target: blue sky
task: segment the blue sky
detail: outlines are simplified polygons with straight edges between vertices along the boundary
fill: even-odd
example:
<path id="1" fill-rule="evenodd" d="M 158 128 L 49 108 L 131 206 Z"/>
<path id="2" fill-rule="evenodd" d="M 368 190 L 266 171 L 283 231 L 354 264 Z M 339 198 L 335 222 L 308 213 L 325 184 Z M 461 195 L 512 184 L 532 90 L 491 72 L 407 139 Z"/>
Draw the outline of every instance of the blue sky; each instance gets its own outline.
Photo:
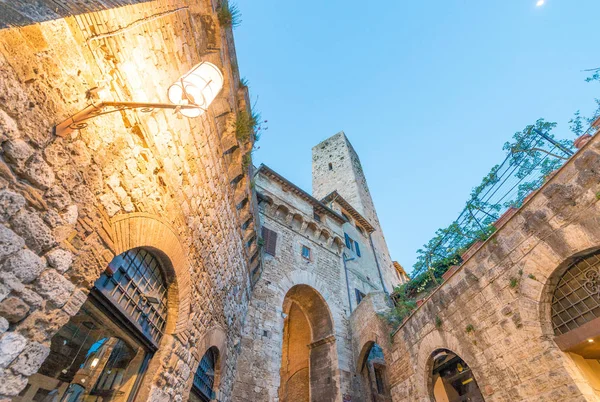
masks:
<path id="1" fill-rule="evenodd" d="M 360 156 L 393 259 L 411 270 L 418 249 L 432 237 L 435 230 L 452 222 L 463 207 L 471 190 L 493 166 L 504 158 L 502 146 L 513 134 L 541 117 L 560 123 L 555 132 L 559 138 L 572 138 L 567 123 L 577 109 L 589 115 L 594 108 L 594 97 L 600 97 L 600 84 L 586 83 L 584 69 L 600 67 L 594 16 L 600 15 L 600 0 L 547 0 L 543 7 L 535 7 L 536 0 L 452 0 L 371 2 L 348 0 L 304 1 L 238 0 L 243 22 L 235 31 L 240 71 L 249 81 L 252 96 L 269 127 L 261 139 L 253 163 L 265 163 L 307 191 L 311 190 L 311 146 L 343 129 Z"/>

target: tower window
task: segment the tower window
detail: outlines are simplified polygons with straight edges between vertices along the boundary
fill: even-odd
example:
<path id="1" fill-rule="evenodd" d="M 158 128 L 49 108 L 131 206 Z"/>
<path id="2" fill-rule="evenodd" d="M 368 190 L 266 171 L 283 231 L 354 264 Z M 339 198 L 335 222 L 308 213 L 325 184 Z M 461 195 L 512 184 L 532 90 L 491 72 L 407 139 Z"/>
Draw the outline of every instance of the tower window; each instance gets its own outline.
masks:
<path id="1" fill-rule="evenodd" d="M 312 259 L 311 258 L 311 252 L 310 248 L 307 247 L 303 245 L 302 248 L 302 257 L 308 260 Z"/>
<path id="2" fill-rule="evenodd" d="M 333 170 L 333 168 L 332 163 L 330 163 L 328 164 L 329 170 Z"/>

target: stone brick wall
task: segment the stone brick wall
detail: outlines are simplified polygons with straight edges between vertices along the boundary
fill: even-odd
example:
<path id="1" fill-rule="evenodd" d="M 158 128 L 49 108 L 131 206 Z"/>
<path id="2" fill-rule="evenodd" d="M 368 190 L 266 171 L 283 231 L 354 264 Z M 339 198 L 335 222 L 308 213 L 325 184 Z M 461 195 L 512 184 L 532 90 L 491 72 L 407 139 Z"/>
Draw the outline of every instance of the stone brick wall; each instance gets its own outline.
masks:
<path id="1" fill-rule="evenodd" d="M 56 17 L 40 2 L 38 13 L 3 4 L 23 26 L 0 29 L 0 344 L 0 399 L 18 394 L 46 358 L 50 339 L 79 309 L 96 279 L 115 255 L 136 246 L 157 248 L 171 262 L 175 293 L 169 301 L 168 329 L 150 365 L 138 397 L 142 400 L 186 400 L 199 360 L 210 345 L 221 348 L 220 400 L 230 400 L 239 336 L 250 296 L 248 273 L 258 265 L 256 241 L 248 176 L 241 158 L 253 145 L 237 142 L 233 127 L 236 112 L 246 107 L 247 93 L 240 86 L 231 31 L 220 28 L 210 1 L 160 0 L 121 3 L 87 2 L 88 11 L 79 9 Z M 210 61 L 219 67 L 225 76 L 224 88 L 207 113 L 196 119 L 180 119 L 171 112 L 155 111 L 145 114 L 133 111 L 123 111 L 98 117 L 64 139 L 53 135 L 53 126 L 88 105 L 96 87 L 110 100 L 165 102 L 167 86 L 200 61 Z"/>
<path id="2" fill-rule="evenodd" d="M 574 258 L 600 249 L 600 137 L 596 136 L 563 167 L 436 291 L 414 313 L 394 335 L 390 353 L 389 376 L 394 401 L 431 401 L 431 354 L 438 348 L 448 349 L 459 355 L 470 367 L 486 401 L 598 401 L 592 385 L 571 357 L 558 348 L 550 322 L 550 304 L 558 276 Z M 365 342 L 360 324 L 365 318 L 352 317 L 355 342 Z M 436 316 L 441 325 L 436 325 Z"/>
<path id="3" fill-rule="evenodd" d="M 284 302 L 290 290 L 297 285 L 308 285 L 324 300 L 333 320 L 335 339 L 333 353 L 327 344 L 314 345 L 310 352 L 313 359 L 311 369 L 313 373 L 323 370 L 335 370 L 332 380 L 337 392 L 328 392 L 320 399 L 313 395 L 313 400 L 340 400 L 344 394 L 353 394 L 353 355 L 350 337 L 348 300 L 341 255 L 343 245 L 341 223 L 322 213 L 320 222 L 314 221 L 313 206 L 289 187 L 262 172 L 260 168 L 255 180 L 255 187 L 265 200 L 260 203 L 261 225 L 278 233 L 275 257 L 264 253 L 262 273 L 254 288 L 243 332 L 233 400 L 238 401 L 275 401 L 279 399 L 280 373 L 282 355 L 284 320 Z M 300 251 L 303 244 L 311 249 L 312 256 L 310 261 L 303 258 Z M 324 381 L 323 389 L 332 389 L 327 375 L 316 376 L 314 381 Z"/>

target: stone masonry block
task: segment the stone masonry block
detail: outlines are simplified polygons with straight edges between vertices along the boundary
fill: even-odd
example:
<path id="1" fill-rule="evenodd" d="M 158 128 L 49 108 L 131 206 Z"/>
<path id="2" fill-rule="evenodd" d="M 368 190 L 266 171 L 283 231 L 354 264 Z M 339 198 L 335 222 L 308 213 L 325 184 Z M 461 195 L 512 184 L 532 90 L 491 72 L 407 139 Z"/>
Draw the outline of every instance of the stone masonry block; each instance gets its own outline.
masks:
<path id="1" fill-rule="evenodd" d="M 69 251 L 62 249 L 57 248 L 57 249 L 52 250 L 46 254 L 46 258 L 50 266 L 54 268 L 59 272 L 63 273 L 70 268 L 73 262 L 73 254 Z"/>
<path id="2" fill-rule="evenodd" d="M 11 230 L 0 224 L 0 258 L 2 258 L 17 251 L 22 248 L 25 244 L 24 240 Z"/>
<path id="3" fill-rule="evenodd" d="M 55 240 L 49 227 L 44 222 L 40 216 L 34 213 L 22 210 L 12 220 L 11 222 L 15 231 L 24 238 L 27 245 L 34 251 L 38 253 L 48 250 L 55 244 Z"/>
<path id="4" fill-rule="evenodd" d="M 68 301 L 70 296 L 74 289 L 74 285 L 54 269 L 48 269 L 41 274 L 37 281 L 37 290 L 39 294 L 53 302 L 56 306 L 61 307 Z"/>
<path id="5" fill-rule="evenodd" d="M 0 190 L 0 222 L 6 222 L 22 208 L 26 204 L 25 198 L 21 195 L 8 190 Z"/>
<path id="6" fill-rule="evenodd" d="M 0 304 L 0 315 L 7 319 L 11 323 L 16 323 L 20 321 L 25 318 L 28 313 L 30 309 L 28 305 L 24 301 L 17 297 L 12 296 L 3 300 Z"/>
<path id="7" fill-rule="evenodd" d="M 13 332 L 7 332 L 0 339 L 0 368 L 5 368 L 23 351 L 26 346 L 27 342 L 26 338 L 21 335 L 21 334 Z"/>
<path id="8" fill-rule="evenodd" d="M 9 257 L 2 266 L 2 269 L 8 272 L 12 272 L 22 283 L 29 283 L 36 279 L 45 267 L 44 261 L 37 255 L 28 249 L 22 249 Z"/>
<path id="9" fill-rule="evenodd" d="M 37 342 L 31 342 L 21 353 L 11 367 L 16 372 L 26 376 L 29 376 L 36 373 L 39 368 L 50 353 L 50 348 Z"/>

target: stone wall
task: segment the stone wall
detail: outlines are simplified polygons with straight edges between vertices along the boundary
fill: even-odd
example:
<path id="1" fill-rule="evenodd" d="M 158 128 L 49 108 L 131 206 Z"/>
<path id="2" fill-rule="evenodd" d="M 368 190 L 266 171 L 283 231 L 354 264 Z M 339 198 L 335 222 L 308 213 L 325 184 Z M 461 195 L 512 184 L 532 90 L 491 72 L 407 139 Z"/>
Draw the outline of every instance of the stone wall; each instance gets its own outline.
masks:
<path id="1" fill-rule="evenodd" d="M 49 340 L 79 309 L 96 279 L 114 256 L 135 246 L 154 247 L 169 259 L 177 292 L 170 302 L 167 331 L 149 367 L 138 396 L 140 400 L 186 400 L 199 359 L 210 345 L 221 348 L 220 400 L 230 399 L 240 330 L 250 296 L 248 274 L 260 261 L 252 257 L 257 251 L 248 175 L 241 158 L 253 145 L 237 143 L 233 127 L 236 112 L 246 108 L 247 93 L 240 87 L 231 30 L 219 28 L 214 4 L 208 1 L 161 0 L 125 2 L 87 2 L 88 10 L 71 10 L 57 16 L 41 2 L 37 12 L 13 4 L 2 18 L 17 18 L 23 26 L 0 29 L 0 333 L 0 399 L 18 394 L 48 355 Z M 207 113 L 198 119 L 180 119 L 170 111 L 137 112 L 124 110 L 89 120 L 87 126 L 61 139 L 53 134 L 53 126 L 85 107 L 98 93 L 113 101 L 165 102 L 167 87 L 201 60 L 216 64 L 225 76 L 224 88 Z"/>
<path id="2" fill-rule="evenodd" d="M 324 383 L 316 385 L 321 389 L 330 389 L 334 387 L 338 391 L 323 394 L 323 398 L 311 400 L 341 400 L 343 395 L 352 395 L 353 379 L 353 354 L 350 341 L 349 312 L 347 293 L 341 255 L 343 244 L 342 219 L 323 212 L 318 223 L 313 216 L 314 205 L 307 201 L 308 194 L 302 195 L 262 167 L 255 178 L 256 189 L 263 199 L 260 205 L 261 226 L 277 232 L 275 256 L 264 254 L 262 273 L 254 288 L 243 333 L 233 401 L 279 401 L 280 374 L 285 316 L 287 311 L 284 305 L 294 287 L 304 284 L 314 290 L 314 299 L 321 299 L 327 307 L 333 323 L 334 338 L 327 338 L 311 347 L 311 373 L 317 373 L 321 370 L 333 370 L 333 375 L 316 375 L 310 380 Z M 301 254 L 302 244 L 311 249 L 311 260 L 304 259 Z M 321 334 L 313 337 L 312 342 L 320 340 Z M 311 328 L 324 326 L 311 323 Z"/>
<path id="3" fill-rule="evenodd" d="M 550 305 L 558 277 L 573 259 L 600 248 L 600 137 L 596 136 L 573 157 L 442 285 L 405 322 L 393 336 L 393 341 L 385 356 L 389 361 L 389 380 L 394 401 L 432 401 L 430 372 L 432 352 L 443 347 L 459 355 L 470 367 L 487 402 L 510 401 L 598 401 L 591 383 L 570 356 L 558 349 L 550 321 Z M 364 345 L 370 340 L 359 325 L 364 318 L 352 317 L 355 345 Z"/>

